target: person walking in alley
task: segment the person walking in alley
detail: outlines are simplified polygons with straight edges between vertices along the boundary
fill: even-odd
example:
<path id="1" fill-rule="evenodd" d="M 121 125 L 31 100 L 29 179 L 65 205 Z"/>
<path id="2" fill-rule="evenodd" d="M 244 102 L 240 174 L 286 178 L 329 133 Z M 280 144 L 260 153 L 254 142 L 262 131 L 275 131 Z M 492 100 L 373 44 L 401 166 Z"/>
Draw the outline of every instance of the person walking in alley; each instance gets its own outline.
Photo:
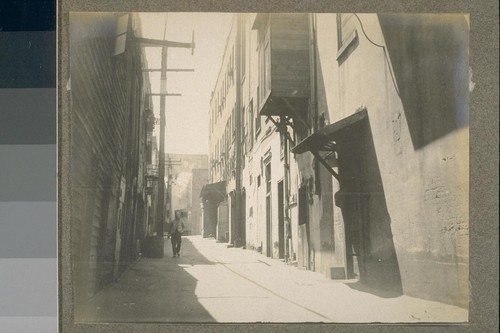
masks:
<path id="1" fill-rule="evenodd" d="M 170 231 L 172 247 L 172 251 L 173 253 L 172 257 L 179 256 L 180 256 L 181 240 L 181 235 L 184 230 L 184 225 L 180 217 L 180 213 L 176 211 L 175 214 L 175 219 L 172 221 Z"/>

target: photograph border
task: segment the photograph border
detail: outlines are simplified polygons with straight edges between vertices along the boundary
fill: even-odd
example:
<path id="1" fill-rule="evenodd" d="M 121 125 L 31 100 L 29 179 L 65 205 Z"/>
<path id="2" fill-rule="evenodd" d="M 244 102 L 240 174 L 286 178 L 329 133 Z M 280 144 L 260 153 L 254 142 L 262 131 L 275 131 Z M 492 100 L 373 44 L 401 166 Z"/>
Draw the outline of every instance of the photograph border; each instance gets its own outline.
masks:
<path id="1" fill-rule="evenodd" d="M 329 332 L 333 329 L 337 332 L 434 332 L 496 332 L 498 327 L 498 131 L 499 74 L 498 69 L 498 1 L 492 0 L 476 1 L 403 1 L 399 0 L 371 1 L 325 0 L 321 1 L 281 0 L 268 1 L 256 0 L 250 2 L 242 0 L 188 0 L 184 1 L 164 0 L 58 0 L 58 39 L 58 172 L 59 310 L 59 331 L 64 332 L 149 332 L 168 331 L 199 332 L 201 324 L 206 332 L 231 332 L 235 331 L 256 332 L 294 332 L 298 331 Z M 343 323 L 263 324 L 249 324 L 107 323 L 74 323 L 72 313 L 73 307 L 72 298 L 70 250 L 70 187 L 71 115 L 68 111 L 69 101 L 67 87 L 69 75 L 69 13 L 75 11 L 98 12 L 248 12 L 347 12 L 470 13 L 470 63 L 473 73 L 472 80 L 476 86 L 470 96 L 469 115 L 470 154 L 469 233 L 470 280 L 469 324 L 347 324 Z"/>

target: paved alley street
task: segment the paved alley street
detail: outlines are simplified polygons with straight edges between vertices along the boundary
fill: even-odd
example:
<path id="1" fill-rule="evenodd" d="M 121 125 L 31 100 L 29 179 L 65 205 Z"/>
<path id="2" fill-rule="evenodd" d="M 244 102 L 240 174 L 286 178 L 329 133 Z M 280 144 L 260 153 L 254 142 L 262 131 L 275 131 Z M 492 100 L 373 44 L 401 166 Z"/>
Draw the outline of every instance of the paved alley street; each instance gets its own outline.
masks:
<path id="1" fill-rule="evenodd" d="M 165 239 L 165 257 L 161 259 L 142 258 L 128 270 L 122 278 L 102 290 L 86 305 L 84 313 L 87 321 L 108 322 L 460 322 L 467 321 L 467 311 L 461 308 L 404 296 L 385 298 L 354 289 L 348 282 L 330 280 L 318 273 L 301 270 L 277 260 L 268 258 L 256 252 L 237 248 L 227 248 L 225 244 L 197 236 L 183 237 L 181 257 L 171 258 L 170 240 Z"/>

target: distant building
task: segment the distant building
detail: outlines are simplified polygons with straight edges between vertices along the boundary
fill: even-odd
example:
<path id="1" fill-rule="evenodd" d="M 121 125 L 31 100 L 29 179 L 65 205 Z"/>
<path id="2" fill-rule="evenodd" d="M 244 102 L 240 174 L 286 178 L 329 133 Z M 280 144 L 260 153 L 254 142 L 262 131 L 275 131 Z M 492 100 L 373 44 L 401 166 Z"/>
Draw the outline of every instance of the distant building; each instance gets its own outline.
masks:
<path id="1" fill-rule="evenodd" d="M 203 207 L 203 235 L 214 237 L 221 241 L 234 243 L 234 240 L 244 243 L 244 225 L 240 219 L 241 213 L 240 205 L 241 197 L 241 147 L 238 143 L 241 136 L 240 118 L 241 90 L 239 83 L 239 60 L 240 55 L 237 35 L 241 32 L 235 16 L 233 20 L 225 48 L 219 74 L 211 97 L 209 113 L 209 160 L 210 164 L 209 183 L 202 189 Z"/>
<path id="2" fill-rule="evenodd" d="M 166 168 L 170 177 L 168 183 L 171 186 L 166 198 L 169 198 L 167 207 L 169 207 L 167 213 L 171 221 L 174 217 L 175 211 L 181 211 L 185 214 L 184 221 L 186 234 L 201 234 L 200 217 L 200 206 L 201 202 L 200 195 L 201 188 L 207 183 L 208 177 L 208 156 L 203 154 L 176 154 L 168 153 L 166 159 Z"/>
<path id="3" fill-rule="evenodd" d="M 191 224 L 190 233 L 194 235 L 202 235 L 202 211 L 201 213 L 202 200 L 200 196 L 202 189 L 208 182 L 208 169 L 207 168 L 203 169 L 192 169 L 192 176 L 190 196 L 190 222 Z"/>

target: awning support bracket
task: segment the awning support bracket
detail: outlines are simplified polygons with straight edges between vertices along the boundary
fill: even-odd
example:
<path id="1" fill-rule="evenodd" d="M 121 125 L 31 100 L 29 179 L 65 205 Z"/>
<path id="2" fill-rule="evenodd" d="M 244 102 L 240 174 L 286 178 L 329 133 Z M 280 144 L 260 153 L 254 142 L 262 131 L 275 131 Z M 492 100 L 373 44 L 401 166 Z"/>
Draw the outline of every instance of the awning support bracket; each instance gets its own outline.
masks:
<path id="1" fill-rule="evenodd" d="M 282 98 L 282 99 L 285 103 L 293 115 L 307 128 L 310 126 L 307 123 L 300 115 L 290 103 L 286 98 Z"/>
<path id="2" fill-rule="evenodd" d="M 280 122 L 278 122 L 270 116 L 268 116 L 268 119 L 271 120 L 281 134 L 283 134 L 294 146 L 295 144 L 295 143 L 293 139 L 291 137 L 289 132 L 287 131 L 286 126 L 289 125 L 291 126 L 291 124 L 286 117 L 280 116 Z"/>
<path id="3" fill-rule="evenodd" d="M 318 151 L 314 150 L 310 150 L 311 152 L 314 156 L 328 171 L 329 172 L 338 180 L 336 181 L 340 181 L 338 173 L 334 170 L 333 169 L 319 153 Z"/>

